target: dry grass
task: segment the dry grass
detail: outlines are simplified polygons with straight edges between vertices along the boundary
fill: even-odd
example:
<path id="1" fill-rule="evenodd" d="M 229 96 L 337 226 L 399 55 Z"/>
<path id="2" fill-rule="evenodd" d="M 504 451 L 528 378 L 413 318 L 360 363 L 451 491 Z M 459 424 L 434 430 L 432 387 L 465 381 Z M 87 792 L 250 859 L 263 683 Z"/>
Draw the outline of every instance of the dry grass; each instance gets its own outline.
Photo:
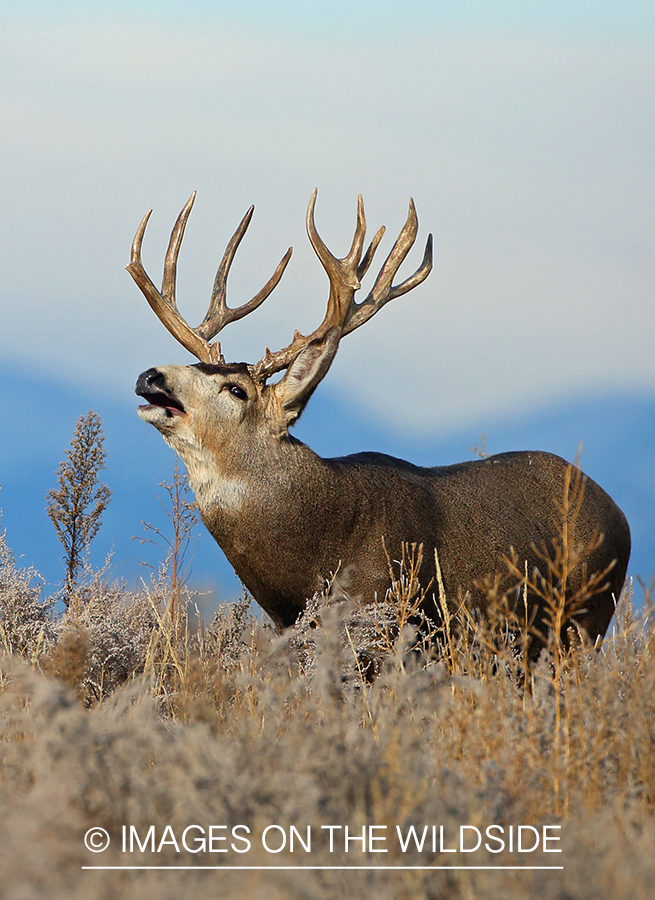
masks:
<path id="1" fill-rule="evenodd" d="M 415 629 L 421 590 L 415 579 L 417 547 L 393 573 L 393 588 L 385 603 L 366 609 L 332 595 L 313 598 L 296 627 L 280 637 L 265 629 L 250 613 L 248 599 L 222 608 L 207 627 L 170 606 L 170 587 L 163 576 L 136 597 L 96 576 L 87 578 L 74 609 L 58 622 L 40 599 L 35 573 L 20 571 L 0 538 L 0 638 L 5 649 L 0 665 L 0 892 L 1 899 L 58 898 L 327 898 L 369 895 L 379 898 L 567 898 L 650 899 L 655 881 L 655 650 L 650 596 L 636 612 L 630 592 L 624 593 L 611 630 L 599 652 L 579 642 L 569 650 L 556 640 L 533 668 L 526 667 L 523 642 L 497 620 L 476 621 L 444 603 L 447 616 L 438 635 L 439 660 L 422 653 Z M 486 826 L 561 825 L 561 854 L 451 853 L 401 851 L 394 829 L 443 825 L 446 846 L 454 847 L 461 825 Z M 249 853 L 195 853 L 171 845 L 130 855 L 121 852 L 122 825 L 135 826 L 141 841 L 154 824 L 157 845 L 168 826 L 179 842 L 187 826 L 248 826 L 252 843 Z M 231 871 L 228 865 L 294 865 L 562 865 L 562 870 Z M 340 825 L 361 836 L 362 826 L 386 826 L 388 853 L 361 852 L 361 842 L 329 852 L 326 825 Z M 268 854 L 261 844 L 262 830 L 271 824 L 312 834 L 312 849 Z M 85 871 L 82 865 L 222 865 L 222 871 Z M 113 840 L 109 850 L 95 855 L 84 848 L 83 835 L 93 826 L 105 827 Z M 378 677 L 366 680 L 372 664 Z"/>

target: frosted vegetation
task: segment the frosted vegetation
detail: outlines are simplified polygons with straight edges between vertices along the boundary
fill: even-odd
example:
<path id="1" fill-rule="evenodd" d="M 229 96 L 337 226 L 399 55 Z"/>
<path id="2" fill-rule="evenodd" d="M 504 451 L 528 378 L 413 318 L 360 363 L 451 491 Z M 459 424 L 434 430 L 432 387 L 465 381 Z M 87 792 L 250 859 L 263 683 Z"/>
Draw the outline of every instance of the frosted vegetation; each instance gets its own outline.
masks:
<path id="1" fill-rule="evenodd" d="M 209 625 L 197 622 L 192 597 L 165 566 L 139 594 L 107 582 L 105 573 L 87 569 L 63 617 L 54 615 L 53 601 L 43 597 L 38 573 L 17 567 L 4 537 L 0 537 L 0 897 L 4 898 L 222 898 L 327 898 L 355 896 L 390 898 L 648 898 L 655 880 L 655 674 L 650 596 L 637 614 L 627 590 L 600 652 L 576 640 L 568 651 L 556 641 L 530 670 L 519 638 L 507 629 L 503 614 L 485 624 L 461 612 L 448 617 L 435 637 L 438 653 L 421 648 L 412 625 L 422 590 L 412 577 L 416 551 L 396 573 L 387 602 L 367 609 L 339 599 L 337 590 L 313 598 L 295 628 L 279 637 L 254 617 L 248 598 L 220 608 Z M 387 826 L 386 834 L 434 825 L 455 837 L 461 825 L 559 825 L 561 854 L 453 853 L 405 850 L 389 839 L 387 853 L 362 852 L 360 843 L 330 854 L 327 842 L 314 840 L 309 854 L 297 842 L 294 852 L 268 853 L 254 837 L 270 824 L 315 835 L 326 825 L 348 825 L 352 835 L 369 825 Z M 275 866 L 294 865 L 562 865 L 563 870 L 401 870 L 159 871 L 81 870 L 82 865 L 125 866 L 121 843 L 122 825 L 134 826 L 142 842 L 153 824 L 157 841 L 129 861 L 139 865 Z M 249 853 L 197 853 L 160 842 L 167 825 L 178 838 L 191 825 L 248 826 L 253 841 Z M 84 834 L 95 825 L 105 828 L 113 841 L 106 853 L 93 854 L 84 847 Z"/>

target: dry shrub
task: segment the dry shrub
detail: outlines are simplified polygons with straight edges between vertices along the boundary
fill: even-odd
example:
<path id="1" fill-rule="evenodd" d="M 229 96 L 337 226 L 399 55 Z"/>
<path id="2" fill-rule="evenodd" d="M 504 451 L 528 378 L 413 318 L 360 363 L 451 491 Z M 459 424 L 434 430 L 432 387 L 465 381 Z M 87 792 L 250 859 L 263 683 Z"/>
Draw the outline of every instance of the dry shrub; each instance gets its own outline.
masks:
<path id="1" fill-rule="evenodd" d="M 448 614 L 436 634 L 441 658 L 433 659 L 421 644 L 417 604 L 422 590 L 412 577 L 419 549 L 408 548 L 405 564 L 395 568 L 392 594 L 377 606 L 363 608 L 337 590 L 312 600 L 295 628 L 279 637 L 269 634 L 250 613 L 248 599 L 221 608 L 209 626 L 195 622 L 189 602 L 171 618 L 166 583 L 134 597 L 99 580 L 78 603 L 77 618 L 58 625 L 59 649 L 47 656 L 68 684 L 39 672 L 47 654 L 13 651 L 0 664 L 0 898 L 26 898 L 185 897 L 322 898 L 367 895 L 383 898 L 559 898 L 634 900 L 651 897 L 655 872 L 655 643 L 650 601 L 637 610 L 629 590 L 622 597 L 611 629 L 599 651 L 579 641 L 568 648 L 557 634 L 535 664 L 526 668 L 526 645 L 499 613 L 481 621 L 443 600 Z M 401 852 L 393 838 L 395 827 L 442 826 L 451 837 L 463 825 L 562 825 L 561 853 L 546 861 L 563 865 L 563 871 L 509 871 L 497 867 L 540 860 L 478 851 L 465 855 Z M 248 825 L 254 842 L 248 855 L 176 853 L 172 846 L 128 856 L 120 851 L 122 825 L 134 825 L 142 839 L 153 824 L 159 841 L 168 825 L 178 837 L 188 825 Z M 340 824 L 359 834 L 364 825 L 388 826 L 388 854 L 330 852 L 320 826 Z M 268 824 L 313 828 L 312 852 L 268 854 L 255 839 Z M 334 865 L 380 865 L 496 865 L 494 871 L 340 871 Z M 124 866 L 128 860 L 143 865 L 223 865 L 222 871 L 82 871 L 82 865 Z M 87 852 L 82 837 L 93 825 L 107 828 L 113 843 L 103 855 Z M 326 870 L 233 872 L 225 865 L 325 865 Z M 85 684 L 95 686 L 94 702 L 76 697 Z M 364 664 L 376 660 L 377 678 L 370 683 Z M 25 586 L 24 575 L 14 573 L 12 583 Z"/>
<path id="2" fill-rule="evenodd" d="M 33 568 L 23 569 L 16 567 L 13 555 L 6 542 L 6 536 L 3 531 L 0 535 L 0 648 L 9 653 L 16 652 L 29 659 L 35 659 L 44 647 L 50 646 L 55 639 L 55 629 L 52 616 L 53 602 L 41 600 L 42 579 Z"/>
<path id="3" fill-rule="evenodd" d="M 245 594 L 237 603 L 221 604 L 209 626 L 203 626 L 190 595 L 181 593 L 173 617 L 167 603 L 168 585 L 165 579 L 154 583 L 155 590 L 150 597 L 151 606 L 156 618 L 156 624 L 151 633 L 143 670 L 150 677 L 163 714 L 180 721 L 210 720 L 225 716 L 235 696 L 234 675 L 243 665 L 248 669 L 248 662 L 243 659 L 253 651 L 258 626 L 250 611 L 251 599 Z"/>
<path id="4" fill-rule="evenodd" d="M 42 661 L 42 666 L 48 674 L 55 675 L 75 687 L 85 704 L 97 703 L 111 694 L 121 685 L 143 671 L 147 652 L 157 620 L 151 599 L 146 591 L 135 595 L 119 582 L 111 584 L 106 580 L 109 560 L 101 570 L 95 572 L 87 564 L 83 581 L 75 587 L 65 614 L 57 621 L 57 642 Z M 83 668 L 84 672 L 74 675 L 75 670 Z M 68 671 L 67 659 L 72 667 L 72 671 Z"/>
<path id="5" fill-rule="evenodd" d="M 312 674 L 300 678 L 284 645 L 263 653 L 245 640 L 253 624 L 240 612 L 223 611 L 210 640 L 230 649 L 225 667 L 193 634 L 177 647 L 177 663 L 186 666 L 175 704 L 156 691 L 156 668 L 146 680 L 132 680 L 92 709 L 84 709 L 66 687 L 13 660 L 6 664 L 0 716 L 2 723 L 0 797 L 6 814 L 0 822 L 0 865 L 6 897 L 207 896 L 331 897 L 371 891 L 381 897 L 516 897 L 647 898 L 654 874 L 655 674 L 652 625 L 648 612 L 636 612 L 626 595 L 612 631 L 599 653 L 583 646 L 572 649 L 556 683 L 552 656 L 545 654 L 533 670 L 530 692 L 523 689 L 500 655 L 492 678 L 486 660 L 469 660 L 469 674 L 450 674 L 443 664 L 425 668 L 415 652 L 388 661 L 374 684 L 343 675 L 350 646 L 343 644 L 344 609 L 324 607 Z M 254 834 L 273 822 L 286 828 L 343 824 L 360 833 L 365 824 L 402 826 L 442 825 L 452 835 L 461 824 L 563 824 L 563 872 L 327 872 L 115 873 L 82 872 L 79 866 L 99 863 L 81 843 L 86 829 L 102 824 L 119 846 L 121 825 L 134 824 L 142 836 L 153 823 L 159 837 L 167 824 L 179 835 L 191 824 L 248 825 Z M 311 855 L 268 854 L 253 844 L 247 864 L 378 864 L 381 858 L 356 851 L 336 857 L 316 842 Z M 244 864 L 243 858 L 198 857 L 184 851 L 136 854 L 140 865 Z M 398 847 L 384 858 L 384 864 L 452 863 L 452 857 L 398 853 Z M 104 866 L 126 864 L 118 848 L 101 855 Z M 465 864 L 489 865 L 489 856 L 472 852 Z M 491 865 L 516 862 L 503 853 Z M 556 693 L 563 709 L 557 726 Z M 215 692 L 219 677 L 225 693 Z"/>
<path id="6" fill-rule="evenodd" d="M 87 695 L 85 683 L 88 671 L 90 643 L 88 630 L 81 628 L 68 627 L 62 633 L 57 642 L 41 660 L 41 667 L 44 673 L 65 683 L 72 689 L 80 700 L 86 699 Z"/>

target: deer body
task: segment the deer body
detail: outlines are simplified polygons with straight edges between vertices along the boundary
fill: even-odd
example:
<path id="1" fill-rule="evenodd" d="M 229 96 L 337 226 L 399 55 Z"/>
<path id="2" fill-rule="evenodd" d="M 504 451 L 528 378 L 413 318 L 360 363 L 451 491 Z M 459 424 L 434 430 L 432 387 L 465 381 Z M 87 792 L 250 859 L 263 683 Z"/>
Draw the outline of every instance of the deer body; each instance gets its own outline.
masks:
<path id="1" fill-rule="evenodd" d="M 330 277 L 331 289 L 325 322 L 307 339 L 297 333 L 288 348 L 266 356 L 255 365 L 225 363 L 219 345 L 208 342 L 223 325 L 259 305 L 276 284 L 289 257 L 289 252 L 267 286 L 253 301 L 233 311 L 225 306 L 226 272 L 246 226 L 242 222 L 218 271 L 211 308 L 200 328 L 192 329 L 180 318 L 174 299 L 175 263 L 190 204 L 183 211 L 171 238 L 161 293 L 151 283 L 140 266 L 140 245 L 147 218 L 138 232 L 129 269 L 160 318 L 202 362 L 189 366 L 166 366 L 147 370 L 139 377 L 136 390 L 147 402 L 139 410 L 141 417 L 155 426 L 184 460 L 202 519 L 247 588 L 280 629 L 292 625 L 313 593 L 322 590 L 333 574 L 347 593 L 367 601 L 384 598 L 390 584 L 389 563 L 401 558 L 403 543 L 423 544 L 422 585 L 428 588 L 424 613 L 438 622 L 436 551 L 447 599 L 453 603 L 465 601 L 484 610 L 487 598 L 482 579 L 507 573 L 506 558 L 511 555 L 529 572 L 544 571 L 564 528 L 571 544 L 593 547 L 586 560 L 567 576 L 566 591 L 575 592 L 591 572 L 607 574 L 574 617 L 594 639 L 605 634 L 623 584 L 630 551 L 629 527 L 621 511 L 598 485 L 586 478 L 578 509 L 565 511 L 571 466 L 555 455 L 539 452 L 506 453 L 483 460 L 427 469 L 377 452 L 324 460 L 288 432 L 328 369 L 341 339 L 389 300 L 414 287 L 427 276 L 431 265 L 430 241 L 420 270 L 397 287 L 391 281 L 416 237 L 414 207 L 367 300 L 355 305 L 353 297 L 381 236 L 380 231 L 361 262 L 364 223 L 360 197 L 357 232 L 349 256 L 335 260 L 317 235 L 313 221 L 314 194 L 308 216 L 309 236 Z M 537 594 L 526 591 L 538 625 L 544 614 Z M 286 371 L 278 383 L 267 383 L 271 373 Z"/>
<path id="2" fill-rule="evenodd" d="M 215 505 L 199 507 L 204 522 L 253 596 L 280 628 L 292 625 L 304 608 L 307 598 L 325 587 L 326 577 L 341 571 L 341 585 L 349 594 L 366 600 L 383 599 L 389 587 L 389 560 L 401 559 L 403 543 L 423 544 L 425 556 L 419 581 L 434 588 L 429 597 L 437 594 L 434 549 L 438 552 L 446 596 L 454 602 L 469 592 L 471 604 L 484 605 L 484 595 L 474 587 L 483 576 L 506 572 L 505 558 L 512 548 L 531 570 L 543 565 L 531 544 L 539 546 L 556 539 L 560 522 L 552 497 L 563 493 L 568 464 L 560 458 L 546 453 L 510 453 L 464 464 L 424 469 L 375 452 L 323 460 L 302 444 L 279 456 L 281 465 L 253 483 L 254 490 L 238 516 Z M 623 514 L 597 484 L 586 481 L 587 504 L 576 522 L 575 540 L 589 545 L 599 525 L 619 540 L 610 541 L 588 562 L 592 571 L 602 571 L 615 558 L 625 558 L 630 536 Z M 596 596 L 593 610 L 579 621 L 593 638 L 605 633 L 625 577 L 625 569 L 614 570 L 604 602 Z M 291 472 L 300 478 L 311 477 L 312 492 L 298 491 L 298 481 L 289 478 Z M 433 621 L 439 621 L 441 611 L 431 604 L 425 611 Z M 550 520 L 544 521 L 542 512 L 552 506 Z M 527 462 L 530 478 L 524 477 Z M 599 523 L 598 507 L 604 514 Z"/>

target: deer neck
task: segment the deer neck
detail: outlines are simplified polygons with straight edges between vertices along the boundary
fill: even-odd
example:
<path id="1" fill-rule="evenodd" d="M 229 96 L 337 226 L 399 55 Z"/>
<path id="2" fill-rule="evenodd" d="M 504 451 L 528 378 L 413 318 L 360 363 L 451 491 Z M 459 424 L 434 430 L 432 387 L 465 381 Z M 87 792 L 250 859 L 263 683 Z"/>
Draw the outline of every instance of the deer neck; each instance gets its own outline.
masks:
<path id="1" fill-rule="evenodd" d="M 255 510 L 259 516 L 266 516 L 267 510 L 278 509 L 296 493 L 304 475 L 310 471 L 317 475 L 325 468 L 324 463 L 310 448 L 293 438 L 287 437 L 269 442 L 264 446 L 249 447 L 238 446 L 227 452 L 223 449 L 219 454 L 208 448 L 188 448 L 181 454 L 187 468 L 190 486 L 194 492 L 198 509 L 211 531 L 223 530 L 221 526 L 232 531 L 244 517 L 248 519 Z"/>

